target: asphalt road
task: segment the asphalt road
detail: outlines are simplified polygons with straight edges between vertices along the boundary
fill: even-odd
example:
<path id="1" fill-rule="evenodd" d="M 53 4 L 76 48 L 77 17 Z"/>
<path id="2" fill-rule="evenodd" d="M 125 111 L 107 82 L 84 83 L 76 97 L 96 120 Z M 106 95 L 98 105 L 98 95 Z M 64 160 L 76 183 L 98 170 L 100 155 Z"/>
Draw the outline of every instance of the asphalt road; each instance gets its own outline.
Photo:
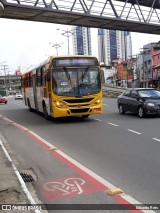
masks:
<path id="1" fill-rule="evenodd" d="M 44 119 L 42 115 L 35 113 L 29 111 L 21 100 L 14 101 L 11 97 L 7 105 L 0 105 L 0 114 L 30 129 L 76 160 L 114 185 L 120 188 L 140 202 L 146 204 L 160 203 L 160 134 L 160 130 L 159 126 L 160 122 L 160 117 L 152 116 L 142 119 L 133 114 L 119 115 L 115 99 L 104 98 L 103 103 L 104 111 L 102 115 L 95 115 L 85 120 L 80 118 L 62 119 L 48 121 Z M 18 142 L 13 145 L 22 153 L 25 152 L 25 147 L 18 148 Z M 1 131 L 6 131 L 2 127 Z"/>

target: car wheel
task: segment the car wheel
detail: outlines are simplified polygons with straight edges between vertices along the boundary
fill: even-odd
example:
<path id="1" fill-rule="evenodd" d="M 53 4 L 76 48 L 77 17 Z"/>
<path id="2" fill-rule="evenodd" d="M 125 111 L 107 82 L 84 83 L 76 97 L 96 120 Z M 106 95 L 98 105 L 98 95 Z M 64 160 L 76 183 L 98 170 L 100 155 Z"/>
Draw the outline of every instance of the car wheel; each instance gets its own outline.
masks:
<path id="1" fill-rule="evenodd" d="M 142 118 L 145 116 L 144 109 L 141 107 L 139 107 L 138 110 L 138 115 L 141 119 Z"/>
<path id="2" fill-rule="evenodd" d="M 7 104 L 7 102 L 4 103 Z"/>
<path id="3" fill-rule="evenodd" d="M 120 103 L 119 108 L 119 113 L 121 114 L 125 114 L 125 112 L 123 107 Z"/>

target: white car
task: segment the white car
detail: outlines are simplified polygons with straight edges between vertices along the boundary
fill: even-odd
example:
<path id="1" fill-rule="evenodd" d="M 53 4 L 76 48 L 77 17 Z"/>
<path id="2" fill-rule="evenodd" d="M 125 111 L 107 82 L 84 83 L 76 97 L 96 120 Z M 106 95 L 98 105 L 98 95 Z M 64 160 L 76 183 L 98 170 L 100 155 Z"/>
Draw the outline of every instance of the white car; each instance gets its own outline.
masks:
<path id="1" fill-rule="evenodd" d="M 15 96 L 15 100 L 19 99 L 23 99 L 23 97 L 21 93 L 17 93 Z"/>

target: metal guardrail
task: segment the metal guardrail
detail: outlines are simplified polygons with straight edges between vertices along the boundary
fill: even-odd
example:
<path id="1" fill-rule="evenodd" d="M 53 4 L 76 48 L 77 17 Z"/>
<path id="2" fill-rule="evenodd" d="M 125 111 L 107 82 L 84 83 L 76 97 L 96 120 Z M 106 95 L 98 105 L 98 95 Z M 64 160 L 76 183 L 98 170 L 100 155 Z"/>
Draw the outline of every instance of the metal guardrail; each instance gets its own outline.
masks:
<path id="1" fill-rule="evenodd" d="M 122 92 L 120 92 L 109 90 L 103 90 L 102 95 L 103 93 L 103 97 L 117 98 Z"/>
<path id="2" fill-rule="evenodd" d="M 113 87 L 111 87 L 103 85 L 102 88 L 103 97 L 105 97 L 116 98 L 126 90 L 125 88 Z"/>

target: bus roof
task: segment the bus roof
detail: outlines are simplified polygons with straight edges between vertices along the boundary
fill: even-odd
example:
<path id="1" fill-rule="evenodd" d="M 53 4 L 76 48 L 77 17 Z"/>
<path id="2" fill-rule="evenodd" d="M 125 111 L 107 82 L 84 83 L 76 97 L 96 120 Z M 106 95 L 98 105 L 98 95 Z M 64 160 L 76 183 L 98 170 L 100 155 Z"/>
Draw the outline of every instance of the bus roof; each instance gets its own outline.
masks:
<path id="1" fill-rule="evenodd" d="M 41 62 L 37 65 L 34 66 L 22 74 L 22 76 L 31 72 L 38 68 L 43 66 L 47 64 L 54 58 L 56 59 L 57 57 L 57 59 L 62 58 L 98 58 L 96 56 L 86 55 L 63 55 L 59 56 L 50 56 L 45 60 Z"/>

